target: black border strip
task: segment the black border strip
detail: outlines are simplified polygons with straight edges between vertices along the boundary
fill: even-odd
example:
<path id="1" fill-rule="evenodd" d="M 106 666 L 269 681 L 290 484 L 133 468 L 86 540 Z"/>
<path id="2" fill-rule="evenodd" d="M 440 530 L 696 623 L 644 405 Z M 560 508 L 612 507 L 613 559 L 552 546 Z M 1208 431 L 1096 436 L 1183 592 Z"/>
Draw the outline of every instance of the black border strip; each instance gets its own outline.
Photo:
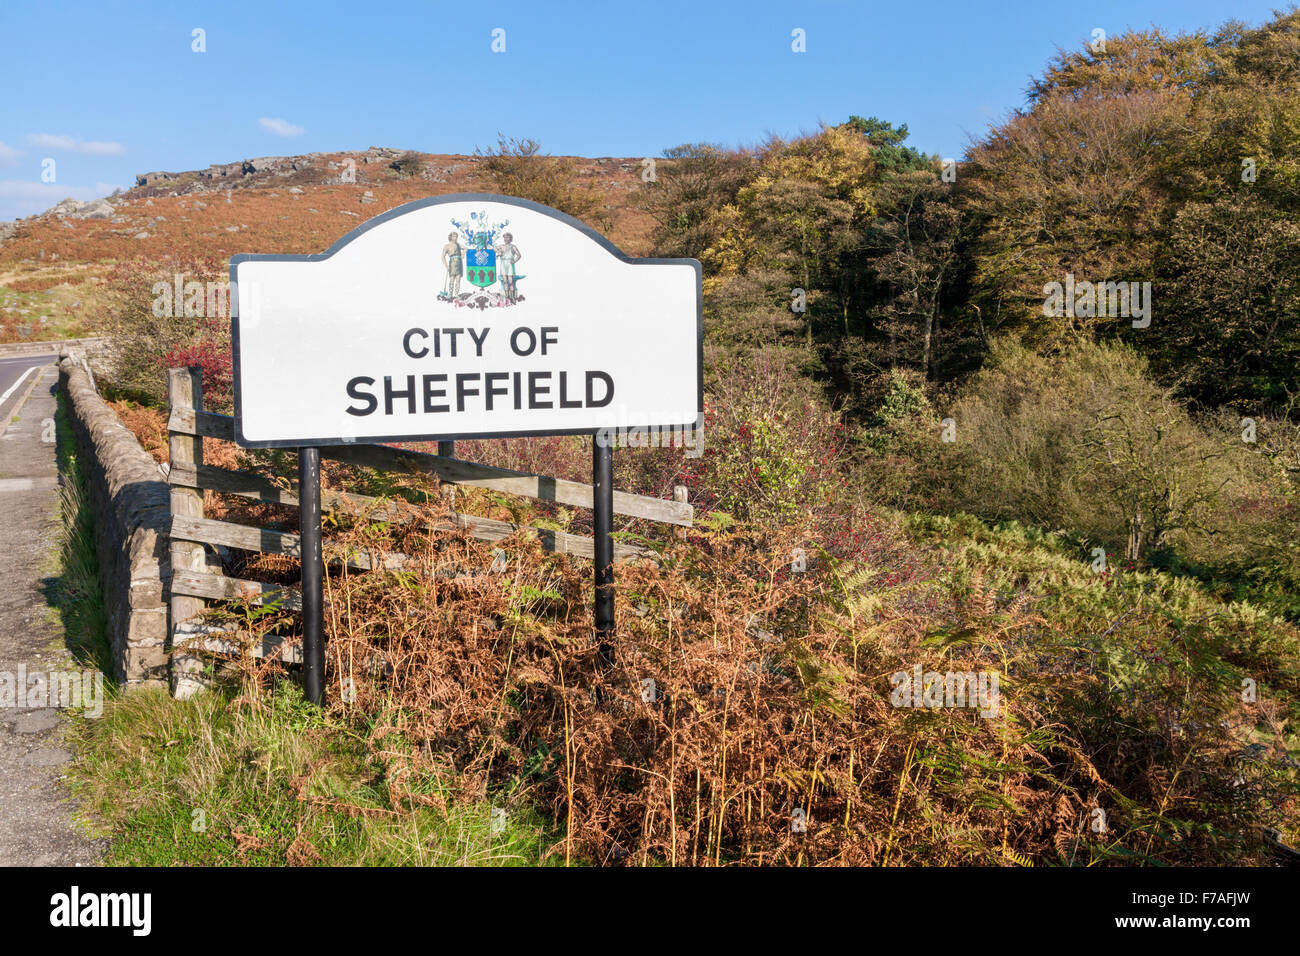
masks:
<path id="1" fill-rule="evenodd" d="M 696 274 L 697 352 L 697 418 L 694 422 L 669 424 L 629 423 L 611 428 L 672 430 L 703 427 L 703 341 L 702 266 L 698 260 L 689 258 L 636 258 L 628 256 L 603 235 L 574 217 L 553 208 L 520 198 L 483 193 L 457 193 L 423 198 L 397 206 L 357 226 L 322 253 L 303 255 L 239 253 L 231 257 L 229 266 L 234 404 L 235 442 L 243 448 L 280 448 L 488 438 L 509 438 L 560 435 L 593 435 L 601 429 L 579 429 L 403 435 L 356 438 L 328 437 L 255 442 L 247 440 L 242 429 L 241 372 L 239 341 L 237 266 L 242 262 L 257 261 L 318 262 L 329 258 L 361 235 L 393 218 L 426 207 L 459 202 L 491 202 L 525 208 L 552 218 L 581 232 L 623 262 L 635 265 L 680 264 L 693 266 Z"/>

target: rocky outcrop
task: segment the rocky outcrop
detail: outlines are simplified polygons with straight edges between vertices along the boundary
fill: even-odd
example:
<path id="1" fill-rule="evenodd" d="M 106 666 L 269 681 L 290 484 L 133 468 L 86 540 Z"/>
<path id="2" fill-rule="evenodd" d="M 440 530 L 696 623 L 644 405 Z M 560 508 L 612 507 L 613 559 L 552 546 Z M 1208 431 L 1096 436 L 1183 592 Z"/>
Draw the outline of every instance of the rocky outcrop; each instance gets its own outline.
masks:
<path id="1" fill-rule="evenodd" d="M 171 181 L 180 179 L 183 174 L 172 172 L 155 171 L 136 175 L 136 186 L 147 186 L 157 183 Z"/>
<path id="2" fill-rule="evenodd" d="M 403 155 L 405 151 L 393 148 L 377 147 L 372 146 L 368 148 L 361 158 L 363 163 L 368 164 L 378 162 L 387 162 L 397 158 Z"/>
<path id="3" fill-rule="evenodd" d="M 262 157 L 244 161 L 245 165 L 252 173 L 271 171 L 277 170 L 291 161 L 285 157 Z"/>
<path id="4" fill-rule="evenodd" d="M 136 187 L 175 183 L 183 188 L 184 194 L 197 193 L 228 188 L 260 174 L 284 177 L 313 167 L 323 154 L 313 154 L 287 157 L 281 156 L 260 157 L 227 163 L 211 164 L 207 169 L 189 173 L 153 172 L 136 175 Z"/>
<path id="5" fill-rule="evenodd" d="M 223 179 L 236 176 L 242 176 L 253 171 L 247 161 L 211 165 L 208 170 L 198 172 L 199 177 L 205 179 Z"/>
<path id="6" fill-rule="evenodd" d="M 156 186 L 166 189 L 169 182 L 186 194 L 232 188 L 236 184 L 242 185 L 264 183 L 269 179 L 289 177 L 293 174 L 319 168 L 326 164 L 328 154 L 317 152 L 309 154 L 292 156 L 268 156 L 210 165 L 207 169 L 186 173 L 158 171 L 136 175 L 136 187 Z M 350 153 L 353 163 L 365 165 L 378 163 L 387 165 L 406 154 L 407 150 L 372 146 L 362 153 Z M 337 168 L 337 163 L 331 162 L 329 168 Z M 438 178 L 426 172 L 425 178 Z"/>
<path id="7" fill-rule="evenodd" d="M 96 219 L 110 220 L 116 213 L 116 209 L 112 202 L 104 197 L 86 202 L 82 202 L 72 198 L 66 198 L 40 215 L 45 216 L 53 216 L 60 219 L 70 218 L 79 220 Z"/>

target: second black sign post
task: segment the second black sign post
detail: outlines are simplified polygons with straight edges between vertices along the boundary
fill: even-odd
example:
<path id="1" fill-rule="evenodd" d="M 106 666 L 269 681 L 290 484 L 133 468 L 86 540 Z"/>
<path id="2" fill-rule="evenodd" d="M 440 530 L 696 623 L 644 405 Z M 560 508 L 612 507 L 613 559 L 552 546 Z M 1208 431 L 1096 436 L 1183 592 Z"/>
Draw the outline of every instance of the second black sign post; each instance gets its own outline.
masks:
<path id="1" fill-rule="evenodd" d="M 323 564 L 321 530 L 320 456 L 318 447 L 301 447 L 299 451 L 300 574 L 303 629 L 303 665 L 305 696 L 309 702 L 319 705 L 324 703 Z M 592 443 L 593 459 L 594 620 L 600 668 L 606 671 L 613 667 L 615 657 L 615 629 L 612 521 L 613 515 L 613 440 L 608 432 L 595 432 Z M 454 456 L 454 441 L 440 441 L 439 455 Z"/>
<path id="2" fill-rule="evenodd" d="M 305 693 L 307 700 L 318 705 L 324 704 L 323 568 L 321 534 L 321 511 L 319 449 L 314 447 L 299 448 L 299 486 L 301 585 L 303 632 L 303 662 Z"/>
<path id="3" fill-rule="evenodd" d="M 614 635 L 615 627 L 612 523 L 613 507 L 612 438 L 608 431 L 598 431 L 593 436 L 593 476 L 594 600 L 594 619 L 600 666 L 604 670 L 611 668 L 614 662 Z"/>

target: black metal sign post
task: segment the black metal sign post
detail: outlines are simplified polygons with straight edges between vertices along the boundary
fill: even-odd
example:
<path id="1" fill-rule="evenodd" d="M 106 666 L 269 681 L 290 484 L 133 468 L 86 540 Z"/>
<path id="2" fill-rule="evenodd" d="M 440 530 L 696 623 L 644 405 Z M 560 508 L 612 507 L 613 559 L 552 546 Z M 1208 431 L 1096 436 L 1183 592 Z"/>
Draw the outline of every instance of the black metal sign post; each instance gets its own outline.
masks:
<path id="1" fill-rule="evenodd" d="M 614 634 L 615 630 L 612 519 L 613 510 L 612 437 L 608 432 L 598 432 L 593 435 L 593 490 L 594 584 L 595 588 L 594 607 L 595 630 L 599 648 L 599 661 L 602 669 L 611 668 L 614 662 Z"/>
<path id="2" fill-rule="evenodd" d="M 299 450 L 299 485 L 301 588 L 303 631 L 303 659 L 305 694 L 308 701 L 321 706 L 324 702 L 323 570 L 321 535 L 321 513 L 319 448 L 302 446 Z"/>

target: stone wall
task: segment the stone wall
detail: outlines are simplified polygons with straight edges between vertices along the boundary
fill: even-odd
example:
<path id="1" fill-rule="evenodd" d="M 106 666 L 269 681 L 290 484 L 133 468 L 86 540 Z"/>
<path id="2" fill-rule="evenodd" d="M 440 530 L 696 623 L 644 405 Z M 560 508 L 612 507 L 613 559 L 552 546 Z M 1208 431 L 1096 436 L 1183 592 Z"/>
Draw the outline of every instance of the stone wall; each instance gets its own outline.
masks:
<path id="1" fill-rule="evenodd" d="M 110 368 L 112 360 L 112 340 L 107 337 L 42 341 L 26 341 L 7 343 L 0 343 L 0 358 L 61 354 L 66 351 L 71 350 L 84 357 L 95 374 L 102 374 Z"/>
<path id="2" fill-rule="evenodd" d="M 68 399 L 68 410 L 79 461 L 93 512 L 99 565 L 117 681 L 130 685 L 167 681 L 168 605 L 167 587 L 171 574 L 168 554 L 169 490 L 154 461 L 98 394 L 81 358 L 65 351 L 59 359 L 60 385 Z"/>

